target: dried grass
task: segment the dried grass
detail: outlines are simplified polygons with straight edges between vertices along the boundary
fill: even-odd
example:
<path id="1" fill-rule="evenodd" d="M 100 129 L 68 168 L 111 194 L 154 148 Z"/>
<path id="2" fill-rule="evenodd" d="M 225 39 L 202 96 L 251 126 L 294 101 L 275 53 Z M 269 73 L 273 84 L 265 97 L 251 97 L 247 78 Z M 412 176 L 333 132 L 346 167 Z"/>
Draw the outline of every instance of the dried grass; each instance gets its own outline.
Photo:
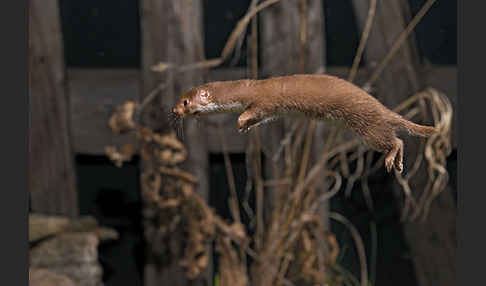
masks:
<path id="1" fill-rule="evenodd" d="M 146 127 L 136 125 L 127 114 L 137 114 L 136 110 L 127 111 L 126 106 L 117 110 L 109 122 L 114 132 L 136 130 L 138 147 L 146 165 L 142 178 L 142 193 L 146 205 L 145 220 L 152 222 L 146 225 L 146 238 L 151 241 L 168 241 L 172 237 L 179 237 L 187 242 L 181 250 L 169 249 L 168 245 L 159 249 L 152 249 L 153 253 L 169 260 L 184 257 L 179 262 L 184 268 L 189 278 L 196 278 L 207 266 L 210 255 L 208 246 L 214 241 L 220 258 L 219 285 L 292 285 L 302 279 L 314 285 L 343 285 L 347 277 L 336 277 L 345 273 L 336 263 L 339 252 L 339 245 L 332 233 L 324 228 L 322 217 L 317 214 L 318 207 L 338 193 L 342 186 L 343 178 L 347 182 L 345 193 L 349 195 L 355 183 L 360 182 L 368 207 L 373 208 L 368 179 L 370 175 L 383 168 L 383 158 L 373 163 L 373 152 L 356 139 L 344 141 L 338 128 L 332 128 L 319 159 L 314 165 L 309 166 L 310 147 L 316 124 L 312 121 L 308 129 L 302 128 L 306 122 L 295 122 L 286 133 L 270 161 L 284 167 L 274 177 L 264 180 L 262 174 L 260 139 L 257 128 L 250 135 L 250 142 L 247 154 L 247 165 L 250 170 L 245 199 L 241 202 L 253 222 L 248 226 L 256 232 L 251 238 L 248 234 L 249 230 L 242 225 L 238 199 L 231 165 L 223 133 L 221 137 L 230 194 L 229 204 L 233 222 L 224 222 L 194 190 L 198 182 L 194 176 L 177 167 L 187 158 L 187 152 L 174 133 L 158 134 Z M 451 152 L 450 135 L 452 112 L 451 104 L 446 96 L 433 88 L 429 88 L 412 96 L 394 109 L 408 119 L 414 119 L 430 110 L 433 122 L 440 132 L 427 139 L 422 145 L 412 167 L 404 174 L 395 173 L 395 177 L 402 188 L 405 198 L 402 219 L 407 220 L 425 217 L 433 200 L 444 188 L 447 183 L 446 157 Z M 247 26 L 256 14 L 279 0 L 267 0 L 258 5 L 254 0 L 246 15 L 240 20 L 230 36 L 219 58 L 209 60 L 178 67 L 170 63 L 160 63 L 153 67 L 153 71 L 162 72 L 173 69 L 179 72 L 195 69 L 216 67 L 228 59 L 232 51 L 240 45 Z M 336 213 L 328 213 L 329 218 L 342 222 L 349 230 L 355 242 L 361 267 L 361 278 L 355 284 L 365 285 L 369 284 L 364 246 L 358 232 L 346 218 Z M 354 79 L 371 28 L 376 6 L 376 0 L 370 0 L 370 9 L 358 50 L 349 77 L 350 82 Z M 434 1 L 429 0 L 407 28 L 384 60 L 382 65 L 387 63 Z M 423 164 L 427 166 L 428 182 L 420 197 L 415 198 L 411 190 L 410 184 Z M 301 70 L 305 61 L 307 1 L 300 0 L 301 26 Z M 270 217 L 263 220 L 263 190 L 270 187 L 278 190 Z M 251 49 L 250 60 L 250 77 L 258 77 L 257 49 Z M 142 109 L 165 85 L 161 85 L 140 105 L 131 104 L 132 108 Z M 119 165 L 126 159 L 112 148 L 109 154 Z M 256 208 L 252 209 L 248 202 L 248 195 L 252 190 L 256 195 Z M 383 69 L 381 64 L 367 83 L 366 88 L 376 80 Z M 251 46 L 255 46 L 257 36 L 256 24 L 252 24 Z M 316 188 L 316 180 L 323 177 L 323 184 Z M 252 259 L 251 267 L 247 270 L 247 256 Z M 356 169 L 350 170 L 351 163 L 356 163 Z M 254 241 L 254 248 L 249 247 Z"/>

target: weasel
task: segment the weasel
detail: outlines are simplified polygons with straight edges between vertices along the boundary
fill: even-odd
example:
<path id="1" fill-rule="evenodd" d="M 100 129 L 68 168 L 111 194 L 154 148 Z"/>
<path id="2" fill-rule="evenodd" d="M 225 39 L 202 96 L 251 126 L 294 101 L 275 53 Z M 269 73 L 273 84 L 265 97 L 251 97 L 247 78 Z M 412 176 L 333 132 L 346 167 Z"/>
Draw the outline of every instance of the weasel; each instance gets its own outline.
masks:
<path id="1" fill-rule="evenodd" d="M 302 115 L 312 119 L 340 122 L 359 135 L 368 146 L 375 150 L 385 154 L 385 168 L 389 173 L 393 167 L 401 173 L 403 169 L 403 141 L 397 137 L 397 131 L 407 131 L 410 135 L 428 137 L 437 131 L 435 127 L 419 125 L 405 119 L 401 116 L 387 108 L 376 99 L 360 88 L 345 80 L 329 75 L 307 75 L 303 74 L 258 80 L 246 80 L 211 82 L 193 88 L 181 96 L 173 109 L 173 113 L 179 117 L 205 115 L 224 112 L 241 112 L 238 121 L 238 128 L 240 132 L 246 132 L 252 127 L 282 116 Z"/>

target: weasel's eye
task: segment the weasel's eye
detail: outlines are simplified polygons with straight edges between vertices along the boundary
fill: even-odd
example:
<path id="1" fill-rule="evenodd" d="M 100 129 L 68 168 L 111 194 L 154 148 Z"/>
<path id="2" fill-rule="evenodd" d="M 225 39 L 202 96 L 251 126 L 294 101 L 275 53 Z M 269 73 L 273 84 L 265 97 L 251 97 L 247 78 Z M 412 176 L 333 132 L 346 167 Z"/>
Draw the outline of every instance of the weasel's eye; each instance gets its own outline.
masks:
<path id="1" fill-rule="evenodd" d="M 187 106 L 188 102 L 187 100 L 184 100 L 183 104 L 185 105 L 183 106 Z"/>

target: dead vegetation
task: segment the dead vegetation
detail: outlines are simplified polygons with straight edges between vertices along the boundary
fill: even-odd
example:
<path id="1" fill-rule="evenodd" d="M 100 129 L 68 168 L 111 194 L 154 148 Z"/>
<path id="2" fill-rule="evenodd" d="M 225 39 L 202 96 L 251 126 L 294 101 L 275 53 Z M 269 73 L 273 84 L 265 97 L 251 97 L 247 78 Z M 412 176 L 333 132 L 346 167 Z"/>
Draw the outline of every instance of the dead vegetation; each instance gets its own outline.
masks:
<path id="1" fill-rule="evenodd" d="M 345 139 L 341 130 L 332 127 L 317 162 L 311 166 L 309 157 L 315 126 L 314 122 L 298 121 L 293 123 L 270 159 L 277 167 L 274 176 L 265 180 L 262 176 L 261 139 L 258 129 L 250 132 L 250 142 L 247 153 L 250 180 L 246 190 L 255 192 L 256 202 L 255 209 L 250 208 L 247 201 L 243 203 L 245 209 L 239 209 L 232 170 L 223 135 L 222 141 L 230 195 L 229 204 L 232 216 L 232 222 L 224 221 L 196 192 L 198 182 L 194 176 L 179 167 L 187 158 L 187 151 L 173 130 L 160 134 L 145 126 L 140 126 L 132 117 L 140 106 L 132 102 L 128 102 L 116 110 L 110 121 L 110 126 L 115 133 L 132 131 L 137 133 L 135 144 L 121 148 L 107 147 L 106 153 L 118 166 L 130 159 L 137 148 L 145 163 L 142 179 L 142 195 L 145 205 L 145 237 L 151 241 L 165 241 L 160 249 L 150 249 L 153 259 L 163 264 L 183 256 L 179 262 L 190 279 L 195 278 L 207 267 L 212 255 L 208 246 L 214 241 L 220 262 L 219 285 L 292 285 L 303 280 L 312 285 L 365 285 L 369 284 L 364 246 L 358 232 L 346 218 L 336 213 L 329 213 L 328 217 L 345 225 L 351 233 L 358 251 L 361 268 L 360 279 L 348 283 L 334 270 L 340 247 L 334 236 L 323 225 L 322 218 L 317 212 L 320 204 L 330 199 L 343 187 L 348 196 L 355 183 L 360 183 L 369 207 L 373 207 L 368 181 L 368 177 L 383 168 L 383 157 L 376 159 L 372 151 L 362 144 L 357 138 Z M 395 178 L 402 188 L 405 199 L 403 209 L 402 220 L 412 220 L 420 217 L 425 218 L 431 202 L 444 188 L 447 183 L 446 157 L 451 152 L 450 135 L 452 108 L 447 97 L 432 87 L 412 96 L 393 110 L 410 120 L 421 122 L 431 113 L 433 125 L 440 130 L 438 134 L 423 140 L 417 158 L 408 158 L 414 164 L 403 174 L 395 173 Z M 220 57 L 180 67 L 167 63 L 159 63 L 152 69 L 157 72 L 165 72 L 170 69 L 182 72 L 190 69 L 215 67 L 228 59 L 244 33 L 248 24 L 259 11 L 280 1 L 268 0 L 256 5 L 257 1 L 252 1 L 252 6 L 233 31 Z M 366 26 L 348 80 L 353 81 L 373 20 L 376 1 L 372 0 Z M 397 41 L 397 45 L 383 61 L 381 68 L 391 58 L 406 37 L 435 0 L 427 2 Z M 426 166 L 428 183 L 418 198 L 414 197 L 410 185 L 422 165 Z M 268 218 L 263 216 L 264 200 L 263 192 L 271 188 L 275 195 L 272 209 Z M 255 48 L 250 59 L 250 77 L 257 77 Z M 249 215 L 254 223 L 247 228 L 240 222 L 242 210 Z M 301 27 L 301 45 L 305 46 L 306 21 L 302 15 Z M 372 76 L 365 86 L 369 89 L 379 76 L 380 68 Z M 256 44 L 256 25 L 251 25 L 252 45 Z M 301 0 L 300 14 L 305 16 L 306 0 Z M 172 241 L 181 242 L 175 246 Z M 351 165 L 357 166 L 351 171 Z"/>

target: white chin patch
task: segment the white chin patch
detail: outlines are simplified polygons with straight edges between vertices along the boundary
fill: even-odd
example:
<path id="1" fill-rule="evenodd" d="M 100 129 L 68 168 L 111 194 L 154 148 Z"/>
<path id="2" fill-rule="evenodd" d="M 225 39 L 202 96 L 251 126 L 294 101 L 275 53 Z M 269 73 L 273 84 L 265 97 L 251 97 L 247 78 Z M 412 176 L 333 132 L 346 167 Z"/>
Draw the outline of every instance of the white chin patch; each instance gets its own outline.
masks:
<path id="1" fill-rule="evenodd" d="M 243 107 L 241 104 L 237 103 L 225 104 L 220 104 L 210 103 L 208 104 L 202 107 L 202 105 L 197 108 L 197 110 L 203 113 L 211 113 L 226 112 L 239 111 L 243 109 Z"/>

